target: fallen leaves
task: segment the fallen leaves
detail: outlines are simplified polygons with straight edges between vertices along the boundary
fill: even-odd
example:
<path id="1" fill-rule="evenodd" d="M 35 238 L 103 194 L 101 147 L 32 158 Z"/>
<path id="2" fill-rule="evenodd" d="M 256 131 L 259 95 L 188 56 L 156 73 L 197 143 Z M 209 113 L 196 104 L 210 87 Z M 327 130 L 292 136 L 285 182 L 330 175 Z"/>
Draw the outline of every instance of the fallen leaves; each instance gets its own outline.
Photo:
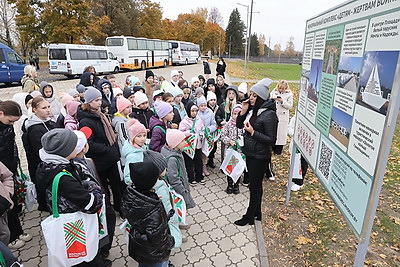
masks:
<path id="1" fill-rule="evenodd" d="M 311 233 L 315 233 L 317 230 L 316 226 L 312 224 L 309 224 L 308 227 L 308 231 Z"/>
<path id="2" fill-rule="evenodd" d="M 299 245 L 305 245 L 309 243 L 313 243 L 312 239 L 302 236 L 299 236 L 295 239 L 296 241 Z"/>

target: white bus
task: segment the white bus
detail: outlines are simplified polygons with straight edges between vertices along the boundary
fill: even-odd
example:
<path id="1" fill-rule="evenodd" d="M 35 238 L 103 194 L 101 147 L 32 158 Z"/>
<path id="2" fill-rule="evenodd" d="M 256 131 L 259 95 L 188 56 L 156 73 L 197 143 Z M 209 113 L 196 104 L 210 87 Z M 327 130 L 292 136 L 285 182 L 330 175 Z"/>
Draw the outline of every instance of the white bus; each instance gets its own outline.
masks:
<path id="1" fill-rule="evenodd" d="M 200 46 L 196 44 L 188 42 L 172 40 L 168 42 L 171 44 L 172 52 L 172 64 L 176 65 L 183 64 L 197 63 L 201 60 Z"/>
<path id="2" fill-rule="evenodd" d="M 84 70 L 87 66 L 93 66 L 96 70 L 97 73 L 112 73 L 110 72 L 118 73 L 120 69 L 119 63 L 112 52 L 108 50 L 106 46 L 77 45 L 79 44 L 49 44 L 48 55 L 49 70 L 50 74 L 62 74 L 71 77 L 82 74 Z"/>
<path id="3" fill-rule="evenodd" d="M 136 69 L 145 69 L 155 67 L 165 67 L 172 64 L 171 63 L 170 47 L 168 41 L 165 41 L 157 39 L 150 39 L 138 37 L 119 36 L 115 36 L 106 38 L 106 47 L 115 54 L 119 60 L 121 69 L 127 69 L 131 70 Z"/>

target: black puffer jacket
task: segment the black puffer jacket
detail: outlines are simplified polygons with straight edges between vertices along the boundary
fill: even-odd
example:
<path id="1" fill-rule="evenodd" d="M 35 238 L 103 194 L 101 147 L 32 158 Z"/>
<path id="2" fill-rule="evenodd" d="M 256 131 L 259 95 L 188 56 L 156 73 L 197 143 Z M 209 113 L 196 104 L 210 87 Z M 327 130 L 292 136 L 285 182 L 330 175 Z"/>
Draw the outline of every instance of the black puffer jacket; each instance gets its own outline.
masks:
<path id="1" fill-rule="evenodd" d="M 257 113 L 257 117 L 253 126 L 254 132 L 252 137 L 246 130 L 244 136 L 244 146 L 242 150 L 245 155 L 249 157 L 260 159 L 271 158 L 271 147 L 275 144 L 277 135 L 277 131 L 278 119 L 276 115 L 276 106 L 273 100 L 269 99 L 264 102 L 259 109 Z M 240 115 L 237 117 L 236 124 L 238 128 L 244 128 L 244 122 L 248 113 L 248 112 L 244 115 Z"/>
<path id="2" fill-rule="evenodd" d="M 132 112 L 130 115 L 131 118 L 135 118 L 136 119 L 148 129 L 149 129 L 149 123 L 150 119 L 154 114 L 154 113 L 150 108 L 146 108 L 145 110 L 137 108 L 133 108 L 132 111 Z M 151 134 L 149 131 L 146 137 L 151 138 Z"/>
<path id="3" fill-rule="evenodd" d="M 24 121 L 22 128 L 22 133 L 23 131 L 22 137 L 23 145 L 25 150 L 28 163 L 28 167 L 30 176 L 33 182 L 36 183 L 36 171 L 37 167 L 41 161 L 39 154 L 39 150 L 42 148 L 41 139 L 43 135 L 52 129 L 56 128 L 55 124 L 52 120 L 48 119 L 47 121 L 43 121 L 39 119 L 35 114 L 28 119 Z"/>
<path id="4" fill-rule="evenodd" d="M 95 163 L 96 167 L 98 171 L 103 171 L 107 169 L 118 161 L 120 157 L 118 143 L 116 142 L 111 146 L 110 146 L 107 138 L 105 132 L 100 116 L 78 108 L 77 118 L 78 118 L 80 128 L 85 127 L 89 127 L 92 131 L 92 135 L 88 140 L 89 146 L 89 150 L 86 157 L 92 158 Z"/>
<path id="5" fill-rule="evenodd" d="M 101 187 L 93 181 L 82 181 L 85 177 L 81 169 L 75 164 L 64 159 L 65 162 L 54 162 L 54 159 L 50 159 L 55 155 L 47 154 L 44 159 L 44 161 L 40 163 L 36 172 L 38 196 L 45 198 L 43 200 L 38 198 L 38 203 L 44 200 L 47 205 L 48 211 L 52 212 L 52 184 L 56 175 L 63 170 L 66 170 L 72 174 L 74 178 L 64 174 L 59 181 L 58 196 L 58 204 L 57 204 L 59 213 L 70 213 L 80 211 L 87 213 L 95 213 L 102 207 L 102 194 Z"/>
<path id="6" fill-rule="evenodd" d="M 170 232 L 167 224 L 170 216 L 167 216 L 162 203 L 156 193 L 152 192 L 143 193 L 138 191 L 131 186 L 128 186 L 125 191 L 122 200 L 121 212 L 123 216 L 127 218 L 132 227 L 129 236 L 129 255 L 138 262 L 150 265 L 168 260 L 171 250 L 174 245 L 174 239 Z"/>
<path id="7" fill-rule="evenodd" d="M 15 141 L 15 136 L 14 129 L 12 125 L 6 125 L 0 122 L 0 161 L 13 173 L 15 173 L 17 168 L 17 164 L 18 152 L 17 147 Z"/>

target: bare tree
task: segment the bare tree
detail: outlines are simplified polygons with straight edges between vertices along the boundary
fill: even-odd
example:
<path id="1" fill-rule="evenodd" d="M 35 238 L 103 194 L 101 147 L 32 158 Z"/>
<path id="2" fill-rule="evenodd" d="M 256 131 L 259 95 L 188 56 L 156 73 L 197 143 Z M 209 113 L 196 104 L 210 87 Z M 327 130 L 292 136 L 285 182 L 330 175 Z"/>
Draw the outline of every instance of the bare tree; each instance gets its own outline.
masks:
<path id="1" fill-rule="evenodd" d="M 224 24 L 222 15 L 221 14 L 218 9 L 219 8 L 213 7 L 212 7 L 209 13 L 208 20 L 209 22 L 218 24 L 219 26 L 223 28 L 223 24 Z"/>
<path id="2" fill-rule="evenodd" d="M 208 14 L 208 10 L 207 8 L 203 8 L 197 7 L 196 10 L 191 9 L 191 14 L 195 15 L 199 15 L 200 16 L 206 20 L 207 20 Z"/>
<path id="3" fill-rule="evenodd" d="M 0 40 L 5 43 L 10 47 L 14 46 L 12 40 L 14 35 L 15 37 L 15 22 L 16 8 L 9 4 L 7 0 L 0 0 L 0 28 L 5 29 L 0 32 Z"/>

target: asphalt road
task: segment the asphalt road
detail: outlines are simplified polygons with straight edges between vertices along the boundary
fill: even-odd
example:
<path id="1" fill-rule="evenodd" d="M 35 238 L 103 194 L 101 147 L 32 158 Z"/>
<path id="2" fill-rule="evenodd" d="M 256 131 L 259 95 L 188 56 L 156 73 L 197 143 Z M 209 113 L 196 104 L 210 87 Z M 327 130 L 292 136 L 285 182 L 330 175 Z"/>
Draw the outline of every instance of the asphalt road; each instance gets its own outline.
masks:
<path id="1" fill-rule="evenodd" d="M 79 83 L 80 79 L 78 78 L 73 79 L 69 79 L 65 76 L 61 75 L 48 74 L 48 68 L 41 68 L 38 74 L 38 78 L 39 82 L 44 80 L 51 83 L 55 89 L 56 95 L 74 88 Z M 170 74 L 173 69 L 180 70 L 184 71 L 184 78 L 190 83 L 191 78 L 200 74 L 203 74 L 203 66 L 200 62 L 199 64 L 188 65 L 178 66 L 169 66 L 166 68 L 156 68 L 150 69 L 158 76 L 164 76 L 168 82 L 170 80 Z M 10 86 L 5 86 L 4 84 L 0 84 L 0 99 L 2 100 L 11 99 L 15 93 L 21 92 L 21 85 L 15 83 Z M 116 75 L 116 80 L 119 85 L 122 89 L 127 75 L 133 75 L 137 77 L 143 82 L 145 75 L 145 71 L 141 70 L 136 70 L 138 71 L 122 72 Z M 210 77 L 215 77 L 215 68 L 212 64 L 212 73 Z M 227 83 L 231 82 L 227 76 Z M 104 75 L 100 75 L 101 78 Z"/>

